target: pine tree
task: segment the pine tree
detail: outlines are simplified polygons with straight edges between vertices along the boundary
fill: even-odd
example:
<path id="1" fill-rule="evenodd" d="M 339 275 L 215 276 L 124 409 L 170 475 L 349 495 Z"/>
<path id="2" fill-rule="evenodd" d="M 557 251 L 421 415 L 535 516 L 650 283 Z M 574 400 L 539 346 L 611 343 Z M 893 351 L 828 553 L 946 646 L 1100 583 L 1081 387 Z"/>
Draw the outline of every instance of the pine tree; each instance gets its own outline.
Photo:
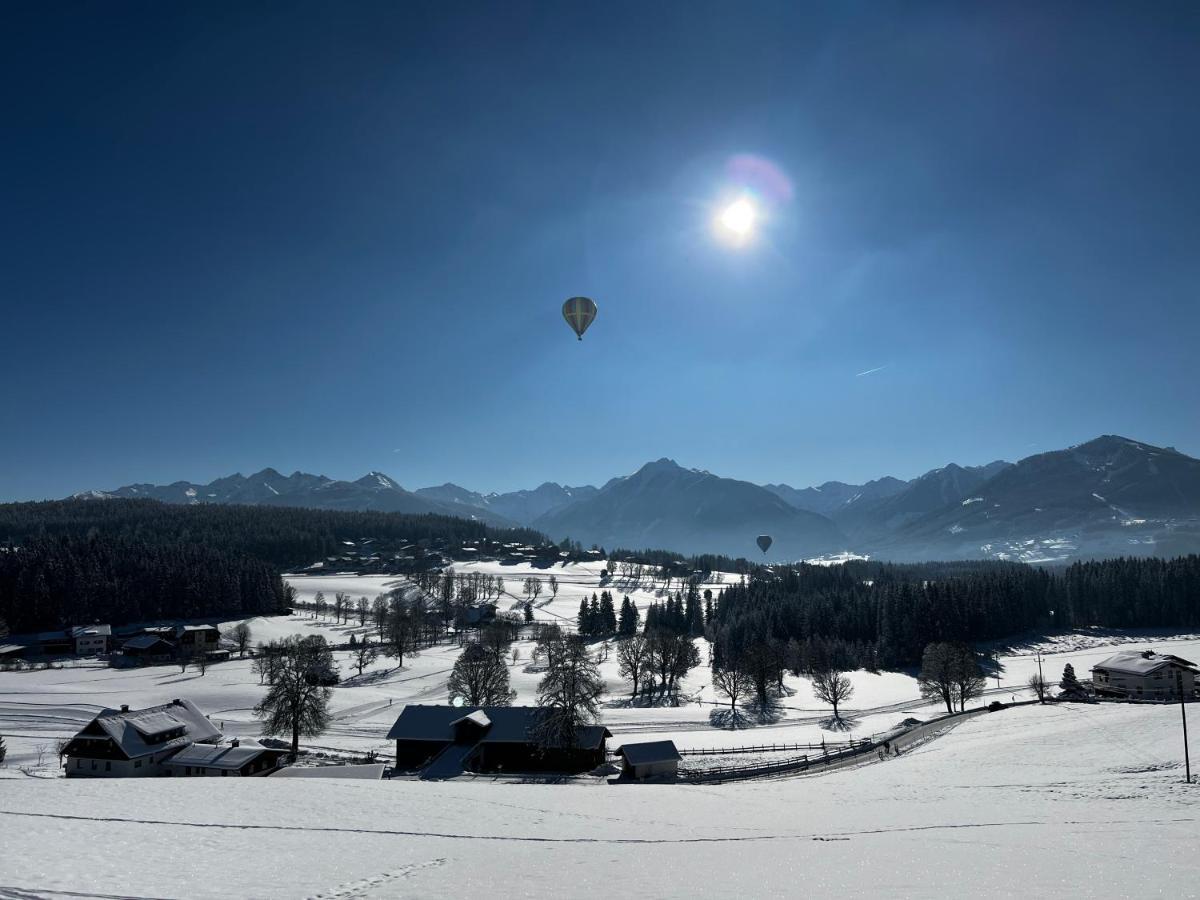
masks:
<path id="1" fill-rule="evenodd" d="M 593 629 L 591 610 L 587 599 L 585 595 L 581 600 L 578 616 L 578 632 L 582 635 L 591 635 Z"/>
<path id="2" fill-rule="evenodd" d="M 610 635 L 616 632 L 617 628 L 617 619 L 613 603 L 612 595 L 608 591 L 604 591 L 601 596 L 599 611 L 601 630 L 603 634 Z"/>
<path id="3" fill-rule="evenodd" d="M 1084 695 L 1084 691 L 1075 674 L 1074 669 L 1071 663 L 1067 663 L 1064 668 L 1060 688 L 1064 696 L 1071 697 L 1079 697 Z"/>

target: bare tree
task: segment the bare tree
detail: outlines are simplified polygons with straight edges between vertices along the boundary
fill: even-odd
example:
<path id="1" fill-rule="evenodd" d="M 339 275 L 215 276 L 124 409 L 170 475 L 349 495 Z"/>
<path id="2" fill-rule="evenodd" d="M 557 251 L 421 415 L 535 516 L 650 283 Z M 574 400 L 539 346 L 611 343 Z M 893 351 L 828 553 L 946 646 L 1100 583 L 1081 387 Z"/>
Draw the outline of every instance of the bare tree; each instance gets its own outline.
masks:
<path id="1" fill-rule="evenodd" d="M 523 592 L 530 598 L 530 602 L 535 603 L 542 590 L 542 585 L 540 579 L 531 576 L 526 578 L 523 583 Z"/>
<path id="2" fill-rule="evenodd" d="M 854 692 L 853 686 L 849 678 L 842 673 L 833 668 L 828 668 L 812 673 L 812 680 L 814 695 L 820 700 L 832 706 L 834 719 L 840 722 L 839 705 L 852 697 Z"/>
<path id="3" fill-rule="evenodd" d="M 246 622 L 239 622 L 232 630 L 229 635 L 236 647 L 239 653 L 239 657 L 244 657 L 245 653 L 249 646 L 252 637 L 250 628 Z"/>
<path id="4" fill-rule="evenodd" d="M 548 583 L 553 600 L 556 597 L 559 590 L 559 585 L 557 577 L 555 574 L 551 574 L 548 579 Z"/>
<path id="5" fill-rule="evenodd" d="M 375 661 L 378 655 L 378 650 L 376 646 L 369 643 L 365 635 L 363 640 L 352 649 L 351 654 L 352 665 L 357 669 L 357 673 L 361 676 L 365 668 Z"/>
<path id="6" fill-rule="evenodd" d="M 754 691 L 754 680 L 750 675 L 736 668 L 725 668 L 721 669 L 714 669 L 712 673 L 713 685 L 716 690 L 731 701 L 731 712 L 736 712 L 737 701 L 741 698 L 747 696 Z"/>
<path id="7" fill-rule="evenodd" d="M 370 613 L 370 603 L 366 597 L 362 596 L 357 600 L 355 609 L 360 627 L 365 627 L 367 619 Z"/>
<path id="8" fill-rule="evenodd" d="M 296 760 L 300 736 L 316 736 L 324 732 L 329 723 L 328 705 L 332 692 L 328 687 L 315 683 L 310 676 L 313 647 L 294 636 L 279 642 L 279 665 L 270 688 L 264 698 L 255 708 L 255 715 L 262 719 L 265 735 L 291 735 L 291 760 Z"/>
<path id="9" fill-rule="evenodd" d="M 373 600 L 371 610 L 374 623 L 381 641 L 384 639 L 386 626 L 388 618 L 388 605 L 384 595 L 380 594 Z"/>
<path id="10" fill-rule="evenodd" d="M 637 698 L 639 686 L 645 675 L 650 661 L 650 654 L 649 643 L 645 635 L 634 635 L 617 641 L 617 656 L 619 664 L 619 673 L 621 677 L 632 680 L 633 690 L 630 698 Z"/>
<path id="11" fill-rule="evenodd" d="M 1036 673 L 1031 675 L 1027 682 L 1028 686 L 1034 693 L 1039 703 L 1045 703 L 1049 687 L 1048 683 L 1041 674 Z"/>
<path id="12" fill-rule="evenodd" d="M 606 688 L 588 648 L 577 636 L 565 636 L 547 645 L 548 670 L 538 686 L 539 705 L 548 709 L 535 728 L 534 738 L 541 746 L 570 747 L 575 745 L 578 726 L 595 721 L 598 715 L 600 698 Z"/>
<path id="13" fill-rule="evenodd" d="M 953 647 L 947 643 L 930 643 L 924 649 L 918 683 L 922 696 L 930 700 L 939 699 L 946 705 L 948 714 L 954 712 L 955 686 L 955 669 Z"/>
<path id="14" fill-rule="evenodd" d="M 472 642 L 467 644 L 455 664 L 448 682 L 448 689 L 451 700 L 461 698 L 465 705 L 476 706 L 510 706 L 517 693 L 510 689 L 508 671 L 502 660 L 496 657 L 492 651 L 478 643 Z"/>

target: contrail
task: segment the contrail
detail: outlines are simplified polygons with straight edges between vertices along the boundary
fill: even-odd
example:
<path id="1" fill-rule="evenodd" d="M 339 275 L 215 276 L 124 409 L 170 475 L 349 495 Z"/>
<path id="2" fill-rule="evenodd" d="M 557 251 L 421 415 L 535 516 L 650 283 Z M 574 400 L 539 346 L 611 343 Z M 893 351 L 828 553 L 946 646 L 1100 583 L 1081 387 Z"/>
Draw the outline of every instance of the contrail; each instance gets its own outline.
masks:
<path id="1" fill-rule="evenodd" d="M 869 369 L 865 371 L 857 373 L 855 377 L 860 377 L 870 375 L 886 369 L 889 365 L 884 365 L 875 368 Z"/>

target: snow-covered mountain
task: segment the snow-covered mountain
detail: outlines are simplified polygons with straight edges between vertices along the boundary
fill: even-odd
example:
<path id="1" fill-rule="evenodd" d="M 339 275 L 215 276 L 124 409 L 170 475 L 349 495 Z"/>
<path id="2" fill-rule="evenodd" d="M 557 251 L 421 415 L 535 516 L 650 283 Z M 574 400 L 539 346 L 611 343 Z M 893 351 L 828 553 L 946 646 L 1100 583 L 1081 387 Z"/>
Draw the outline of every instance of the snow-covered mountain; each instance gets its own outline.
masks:
<path id="1" fill-rule="evenodd" d="M 483 494 L 449 483 L 436 487 L 418 489 L 415 493 L 446 505 L 454 505 L 489 511 L 520 524 L 528 525 L 541 516 L 595 495 L 599 489 L 590 485 L 578 487 L 563 486 L 553 482 L 546 482 L 535 489 L 501 493 Z"/>
<path id="2" fill-rule="evenodd" d="M 798 489 L 786 484 L 767 484 L 763 486 L 794 507 L 827 516 L 832 516 L 851 504 L 864 504 L 887 498 L 903 490 L 910 483 L 890 476 L 886 476 L 863 484 L 850 484 L 838 481 L 827 481 L 821 485 Z"/>
<path id="3" fill-rule="evenodd" d="M 248 476 L 237 474 L 202 484 L 181 481 L 166 485 L 134 484 L 111 491 L 87 491 L 78 497 L 147 497 L 171 503 L 233 503 L 458 515 L 499 525 L 528 524 L 557 539 L 569 536 L 586 544 L 759 556 L 752 542 L 759 533 L 771 533 L 775 540 L 769 559 L 794 559 L 847 549 L 881 558 L 904 560 L 994 557 L 1037 561 L 1109 555 L 1171 555 L 1200 551 L 1200 461 L 1173 450 L 1110 435 L 1068 449 L 1035 455 L 1014 464 L 1000 461 L 973 468 L 952 463 L 907 482 L 887 476 L 858 486 L 835 481 L 799 490 L 784 484 L 761 486 L 682 467 L 667 458 L 645 465 L 632 475 L 614 478 L 601 487 L 568 487 L 549 481 L 532 490 L 484 494 L 449 483 L 408 492 L 387 475 L 374 471 L 352 482 L 299 472 L 286 476 L 269 468 Z"/>
<path id="4" fill-rule="evenodd" d="M 168 485 L 134 484 L 108 491 L 88 491 L 74 496 L 82 498 L 122 497 L 154 499 L 169 503 L 184 504 L 213 503 L 304 507 L 341 510 L 368 510 L 417 514 L 432 513 L 478 519 L 496 525 L 513 525 L 511 521 L 484 508 L 458 507 L 407 491 L 387 475 L 374 471 L 354 481 L 344 481 L 297 471 L 287 477 L 270 467 L 248 476 L 237 474 L 217 479 L 207 484 L 179 481 Z"/>
<path id="5" fill-rule="evenodd" d="M 875 540 L 879 554 L 893 558 L 916 559 L 990 556 L 1034 561 L 1080 557 L 1126 555 L 1175 555 L 1200 551 L 1200 461 L 1170 448 L 1162 448 L 1111 434 L 1080 445 L 1028 457 L 970 488 L 957 503 L 949 503 L 903 524 L 890 535 Z"/>
<path id="6" fill-rule="evenodd" d="M 760 556 L 753 541 L 761 533 L 770 533 L 775 540 L 769 559 L 794 559 L 846 549 L 846 538 L 828 518 L 790 506 L 764 487 L 679 466 L 675 461 L 665 458 L 647 464 L 631 475 L 611 480 L 593 496 L 542 516 L 532 525 L 555 538 L 570 537 L 587 545 L 595 542 L 606 547 L 661 548 L 687 553 L 713 552 L 739 556 Z"/>

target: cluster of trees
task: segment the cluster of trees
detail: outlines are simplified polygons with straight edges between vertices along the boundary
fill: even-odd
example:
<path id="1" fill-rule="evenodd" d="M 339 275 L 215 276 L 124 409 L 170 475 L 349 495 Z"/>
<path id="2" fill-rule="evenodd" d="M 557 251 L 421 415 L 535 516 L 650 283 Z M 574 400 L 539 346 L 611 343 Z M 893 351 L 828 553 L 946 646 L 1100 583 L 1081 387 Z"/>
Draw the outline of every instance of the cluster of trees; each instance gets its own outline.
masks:
<path id="1" fill-rule="evenodd" d="M 289 606 L 291 594 L 273 567 L 227 546 L 214 546 L 180 535 L 163 535 L 150 530 L 125 533 L 51 534 L 29 537 L 0 550 L 0 614 L 17 634 L 97 622 L 119 623 L 160 619 L 271 614 Z"/>
<path id="2" fill-rule="evenodd" d="M 578 632 L 582 636 L 593 637 L 611 636 L 618 631 L 618 620 L 612 595 L 609 591 L 605 590 L 598 595 L 593 592 L 590 602 L 586 596 L 581 599 L 577 622 Z M 630 603 L 627 596 L 625 602 Z"/>
<path id="3" fill-rule="evenodd" d="M 928 644 L 923 652 L 918 682 L 923 698 L 944 702 L 948 713 L 954 712 L 956 704 L 959 710 L 965 710 L 968 701 L 981 695 L 985 685 L 985 678 L 976 653 L 972 648 L 961 642 L 936 642 Z"/>
<path id="4" fill-rule="evenodd" d="M 847 668 L 890 669 L 919 665 L 926 645 L 933 643 L 972 643 L 1003 638 L 1026 630 L 1098 625 L 1112 627 L 1200 627 L 1200 555 L 1172 559 L 1119 559 L 1075 564 L 1055 572 L 1019 564 L 994 562 L 927 563 L 909 565 L 857 562 L 827 567 L 802 565 L 770 573 L 760 572 L 743 582 L 724 587 L 707 622 L 707 634 L 727 652 L 744 654 L 754 647 L 785 655 L 794 640 L 806 656 L 815 642 L 842 658 Z"/>

